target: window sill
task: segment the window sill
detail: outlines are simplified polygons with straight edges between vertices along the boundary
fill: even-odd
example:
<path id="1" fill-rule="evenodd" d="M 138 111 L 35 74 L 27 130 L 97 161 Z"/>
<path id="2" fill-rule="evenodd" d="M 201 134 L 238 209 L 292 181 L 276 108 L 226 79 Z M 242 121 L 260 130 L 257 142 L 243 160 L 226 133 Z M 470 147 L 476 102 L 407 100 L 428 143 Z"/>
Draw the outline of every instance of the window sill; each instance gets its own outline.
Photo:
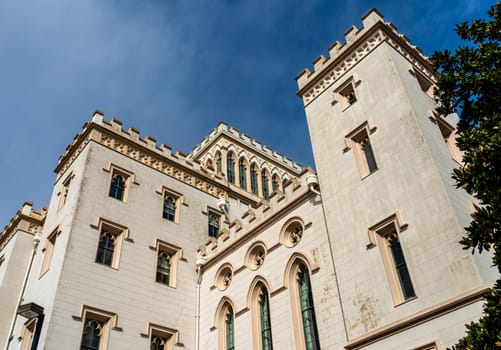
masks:
<path id="1" fill-rule="evenodd" d="M 399 303 L 394 305 L 395 309 L 396 308 L 403 305 L 411 302 L 417 299 L 419 297 L 415 296 L 414 296 Z"/>
<path id="2" fill-rule="evenodd" d="M 373 171 L 367 174 L 362 176 L 361 179 L 361 181 L 365 180 L 367 178 L 376 173 L 381 169 L 379 168 L 378 168 Z"/>

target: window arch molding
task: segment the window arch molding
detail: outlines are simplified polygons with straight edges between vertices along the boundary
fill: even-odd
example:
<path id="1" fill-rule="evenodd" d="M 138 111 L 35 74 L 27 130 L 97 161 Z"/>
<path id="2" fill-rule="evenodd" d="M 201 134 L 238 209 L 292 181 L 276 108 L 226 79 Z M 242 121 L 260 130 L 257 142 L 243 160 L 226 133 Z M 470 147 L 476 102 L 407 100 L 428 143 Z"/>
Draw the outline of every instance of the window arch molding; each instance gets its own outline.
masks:
<path id="1" fill-rule="evenodd" d="M 265 297 L 268 303 L 268 312 L 269 322 L 271 319 L 270 315 L 271 303 L 271 292 L 272 290 L 271 285 L 267 279 L 262 276 L 256 276 L 251 283 L 247 295 L 247 307 L 251 312 L 252 333 L 253 345 L 252 350 L 264 350 L 262 338 L 262 326 L 261 301 L 264 293 L 266 293 Z M 271 327 L 271 321 L 269 326 Z"/>
<path id="2" fill-rule="evenodd" d="M 231 298 L 227 296 L 223 296 L 217 305 L 214 320 L 214 324 L 212 329 L 218 330 L 218 350 L 227 350 L 229 346 L 228 341 L 228 328 L 227 318 L 231 310 L 231 314 L 233 323 L 233 328 L 235 323 L 236 313 L 235 302 Z"/>
<path id="3" fill-rule="evenodd" d="M 296 348 L 298 350 L 313 350 L 320 349 L 318 345 L 318 332 L 315 320 L 310 324 L 310 328 L 305 326 L 303 317 L 305 312 L 303 303 L 300 299 L 300 288 L 299 286 L 301 273 L 307 273 L 307 278 L 310 297 L 312 293 L 311 276 L 319 270 L 318 266 L 313 265 L 307 257 L 296 252 L 289 260 L 286 266 L 286 270 L 284 276 L 284 285 L 289 290 L 291 305 L 291 310 L 293 322 L 293 330 Z M 307 329 L 315 334 L 309 336 L 310 341 L 308 346 L 305 335 L 306 330 Z M 312 313 L 308 312 L 308 315 L 313 314 L 313 321 L 315 318 L 314 304 L 312 299 L 311 304 Z"/>

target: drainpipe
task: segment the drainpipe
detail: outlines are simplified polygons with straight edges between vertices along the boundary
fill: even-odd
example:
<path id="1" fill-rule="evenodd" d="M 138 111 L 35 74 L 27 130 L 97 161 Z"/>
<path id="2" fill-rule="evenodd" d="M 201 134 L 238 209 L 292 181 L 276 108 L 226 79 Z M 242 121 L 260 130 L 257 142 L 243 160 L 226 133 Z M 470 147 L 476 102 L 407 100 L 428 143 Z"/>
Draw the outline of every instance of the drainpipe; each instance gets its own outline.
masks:
<path id="1" fill-rule="evenodd" d="M 321 203 L 322 210 L 324 222 L 326 230 L 329 249 L 331 259 L 335 278 L 336 287 L 338 294 L 340 302 L 340 309 L 343 320 L 343 324 L 345 333 L 346 341 L 350 340 L 349 339 L 344 310 L 343 305 L 342 298 L 339 286 L 338 279 L 332 245 L 328 227 L 328 222 L 323 203 Z M 318 178 L 315 174 L 311 174 L 306 177 L 306 182 L 311 192 L 321 197 L 321 193 L 318 189 L 319 183 Z"/>
<path id="2" fill-rule="evenodd" d="M 7 339 L 4 349 L 8 350 L 10 344 L 14 329 L 17 318 L 17 313 L 19 305 L 21 304 L 26 287 L 30 272 L 37 249 L 41 239 L 41 235 L 36 233 L 33 237 L 32 246 L 32 250 L 29 262 L 23 281 L 21 291 L 18 298 L 16 305 L 15 311 L 11 322 Z"/>
<path id="3" fill-rule="evenodd" d="M 202 279 L 202 268 L 206 261 L 206 258 L 200 254 L 197 254 L 196 261 L 196 272 L 197 276 L 196 287 L 196 313 L 195 317 L 196 321 L 196 333 L 195 346 L 195 350 L 199 350 L 200 348 L 200 291 L 200 287 Z"/>

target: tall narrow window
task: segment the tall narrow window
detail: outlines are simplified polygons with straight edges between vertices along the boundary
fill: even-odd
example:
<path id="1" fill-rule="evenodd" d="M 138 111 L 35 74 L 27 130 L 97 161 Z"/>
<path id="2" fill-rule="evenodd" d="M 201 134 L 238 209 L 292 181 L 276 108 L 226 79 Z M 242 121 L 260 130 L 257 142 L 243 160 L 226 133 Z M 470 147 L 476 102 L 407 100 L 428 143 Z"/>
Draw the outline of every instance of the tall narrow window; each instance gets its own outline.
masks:
<path id="1" fill-rule="evenodd" d="M 360 145 L 364 155 L 365 159 L 366 160 L 369 173 L 371 173 L 378 169 L 377 168 L 377 167 L 375 159 L 370 141 L 367 135 L 360 141 Z"/>
<path id="2" fill-rule="evenodd" d="M 396 232 L 391 232 L 387 237 L 388 242 L 393 260 L 393 261 L 398 278 L 403 295 L 405 300 L 415 297 L 414 289 L 412 284 L 407 266 L 400 243 L 398 236 Z"/>
<path id="3" fill-rule="evenodd" d="M 53 232 L 47 237 L 47 239 L 45 245 L 44 257 L 43 261 L 40 275 L 42 276 L 44 274 L 48 271 L 50 266 L 56 242 L 57 237 L 60 232 L 57 230 Z"/>
<path id="4" fill-rule="evenodd" d="M 109 193 L 109 196 L 116 199 L 123 201 L 126 187 L 126 178 L 121 174 L 114 174 L 111 181 Z"/>
<path id="5" fill-rule="evenodd" d="M 86 319 L 85 322 L 80 350 L 99 350 L 100 348 L 101 336 L 101 332 L 103 327 L 103 323 L 93 319 Z"/>
<path id="6" fill-rule="evenodd" d="M 217 238 L 219 233 L 219 229 L 220 215 L 217 214 L 211 211 L 209 211 L 208 216 L 208 233 L 209 237 L 212 237 Z"/>
<path id="7" fill-rule="evenodd" d="M 274 174 L 272 178 L 272 191 L 275 191 L 279 190 L 279 185 L 280 181 L 278 175 L 276 174 Z"/>
<path id="8" fill-rule="evenodd" d="M 261 344 L 263 350 L 269 350 L 273 349 L 272 340 L 271 326 L 269 306 L 268 291 L 263 285 L 261 292 L 259 303 L 260 314 L 261 336 Z"/>
<path id="9" fill-rule="evenodd" d="M 234 342 L 234 317 L 233 310 L 230 305 L 228 308 L 226 315 L 225 325 L 226 329 L 225 328 L 226 338 L 226 350 L 233 350 L 235 349 Z"/>
<path id="10" fill-rule="evenodd" d="M 171 257 L 167 252 L 160 250 L 158 252 L 157 264 L 156 281 L 157 282 L 168 285 L 170 284 L 170 277 L 171 263 L 170 261 Z"/>
<path id="11" fill-rule="evenodd" d="M 257 169 L 255 164 L 252 164 L 251 169 L 250 175 L 251 177 L 251 190 L 253 194 L 258 195 L 258 174 Z"/>
<path id="12" fill-rule="evenodd" d="M 24 324 L 21 337 L 22 341 L 20 350 L 29 350 L 32 348 L 33 344 L 33 340 L 37 326 L 38 318 L 34 318 L 29 320 Z"/>
<path id="13" fill-rule="evenodd" d="M 261 174 L 262 188 L 263 198 L 267 200 L 269 199 L 269 190 L 268 177 L 266 172 L 263 168 L 263 170 Z"/>
<path id="14" fill-rule="evenodd" d="M 216 155 L 216 172 L 220 174 L 222 173 L 222 161 L 221 154 L 218 152 Z"/>
<path id="15" fill-rule="evenodd" d="M 65 205 L 68 195 L 70 184 L 74 176 L 73 174 L 69 176 L 68 177 L 63 183 L 61 187 L 61 190 L 59 194 L 60 198 L 59 197 L 58 209 L 59 209 Z"/>
<path id="16" fill-rule="evenodd" d="M 356 129 L 346 136 L 345 142 L 347 147 L 343 150 L 346 152 L 351 149 L 353 151 L 359 170 L 362 179 L 378 170 L 378 166 L 371 141 L 370 136 L 376 129 L 375 127 L 371 125 L 369 121 L 366 121 Z"/>
<path id="17" fill-rule="evenodd" d="M 171 196 L 167 195 L 164 199 L 163 210 L 163 218 L 173 222 L 175 221 L 176 213 L 176 200 Z"/>
<path id="18" fill-rule="evenodd" d="M 115 246 L 115 235 L 110 232 L 103 230 L 100 235 L 99 244 L 97 253 L 96 258 L 96 262 L 100 263 L 105 265 L 112 266 Z"/>
<path id="19" fill-rule="evenodd" d="M 241 158 L 239 161 L 239 180 L 240 188 L 244 189 L 245 191 L 247 188 L 247 169 L 245 161 L 245 159 Z"/>
<path id="20" fill-rule="evenodd" d="M 454 160 L 462 164 L 462 154 L 456 143 L 456 129 L 452 125 L 447 122 L 441 117 L 437 116 L 435 120 L 438 126 L 444 141 L 447 146 L 449 153 Z"/>
<path id="21" fill-rule="evenodd" d="M 165 345 L 167 341 L 167 338 L 165 338 L 158 336 L 153 336 L 151 340 L 150 350 L 163 350 L 165 349 Z"/>
<path id="22" fill-rule="evenodd" d="M 302 265 L 299 270 L 298 283 L 301 313 L 303 326 L 305 345 L 307 350 L 320 350 L 316 320 L 309 276 L 309 272 L 305 265 Z"/>
<path id="23" fill-rule="evenodd" d="M 380 251 L 382 260 L 387 277 L 394 304 L 398 305 L 408 300 L 413 299 L 416 295 L 412 282 L 410 272 L 405 257 L 404 250 L 401 244 L 400 235 L 401 231 L 407 229 L 407 224 L 402 224 L 398 211 L 369 229 L 369 243 L 367 246 L 369 249 L 377 245 Z"/>
<path id="24" fill-rule="evenodd" d="M 229 182 L 233 184 L 235 183 L 235 163 L 233 153 L 229 152 L 227 155 L 227 177 Z"/>

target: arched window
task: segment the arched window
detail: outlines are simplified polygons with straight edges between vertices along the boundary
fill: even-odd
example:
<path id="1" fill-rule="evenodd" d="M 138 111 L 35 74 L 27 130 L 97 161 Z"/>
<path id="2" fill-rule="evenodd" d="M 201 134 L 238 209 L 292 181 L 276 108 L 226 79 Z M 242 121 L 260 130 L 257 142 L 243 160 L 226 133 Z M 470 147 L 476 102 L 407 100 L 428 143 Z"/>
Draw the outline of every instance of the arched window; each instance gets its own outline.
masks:
<path id="1" fill-rule="evenodd" d="M 234 315 L 232 307 L 228 305 L 228 308 L 226 313 L 225 324 L 226 346 L 225 350 L 233 350 L 235 349 L 234 342 Z"/>
<path id="2" fill-rule="evenodd" d="M 170 271 L 171 267 L 170 260 L 170 255 L 163 251 L 159 251 L 158 254 L 157 264 L 156 281 L 164 284 L 169 285 L 170 283 Z"/>
<path id="3" fill-rule="evenodd" d="M 216 158 L 216 172 L 218 173 L 222 173 L 222 163 L 221 154 L 218 152 L 216 155 L 215 160 Z"/>
<path id="4" fill-rule="evenodd" d="M 95 320 L 85 320 L 87 321 L 84 327 L 81 345 L 80 350 L 99 350 L 102 325 L 102 324 Z"/>
<path id="5" fill-rule="evenodd" d="M 112 266 L 113 260 L 114 249 L 115 241 L 115 236 L 111 233 L 107 231 L 102 231 L 100 237 L 98 249 L 96 258 L 96 262 L 100 263 L 105 265 Z"/>
<path id="6" fill-rule="evenodd" d="M 239 163 L 239 178 L 240 188 L 244 189 L 245 191 L 247 188 L 247 171 L 246 162 L 244 158 L 240 158 Z"/>
<path id="7" fill-rule="evenodd" d="M 303 264 L 299 267 L 298 278 L 298 284 L 299 298 L 304 337 L 305 345 L 307 350 L 319 350 L 320 348 L 315 314 L 309 274 L 307 267 Z"/>
<path id="8" fill-rule="evenodd" d="M 235 183 L 235 162 L 234 158 L 233 153 L 229 152 L 227 155 L 227 177 L 229 182 L 233 184 Z"/>
<path id="9" fill-rule="evenodd" d="M 211 237 L 217 238 L 219 233 L 219 227 L 220 215 L 217 214 L 213 212 L 209 212 L 208 217 L 208 236 Z"/>
<path id="10" fill-rule="evenodd" d="M 286 192 L 285 191 L 285 189 L 287 182 L 288 184 L 288 180 L 285 176 L 282 180 L 282 191 Z"/>
<path id="11" fill-rule="evenodd" d="M 124 198 L 125 189 L 126 185 L 126 182 L 124 178 L 121 174 L 115 174 L 112 178 L 112 180 L 110 186 L 109 196 L 116 199 L 121 200 L 125 199 Z"/>
<path id="12" fill-rule="evenodd" d="M 265 169 L 263 169 L 261 174 L 262 188 L 263 198 L 267 200 L 269 199 L 269 189 L 268 180 L 268 176 Z"/>
<path id="13" fill-rule="evenodd" d="M 263 350 L 273 350 L 272 339 L 271 326 L 269 306 L 268 292 L 266 287 L 262 286 L 259 301 L 260 318 L 261 344 Z"/>
<path id="14" fill-rule="evenodd" d="M 163 218 L 171 221 L 175 221 L 176 208 L 175 201 L 171 196 L 166 196 L 164 200 L 163 211 Z"/>
<path id="15" fill-rule="evenodd" d="M 251 190 L 253 194 L 258 195 L 258 174 L 257 169 L 255 164 L 252 164 L 251 169 L 250 178 L 251 176 Z"/>
<path id="16" fill-rule="evenodd" d="M 277 174 L 274 174 L 272 178 L 272 191 L 275 191 L 279 190 L 279 185 L 280 187 L 279 182 L 280 184 L 279 178 Z"/>

